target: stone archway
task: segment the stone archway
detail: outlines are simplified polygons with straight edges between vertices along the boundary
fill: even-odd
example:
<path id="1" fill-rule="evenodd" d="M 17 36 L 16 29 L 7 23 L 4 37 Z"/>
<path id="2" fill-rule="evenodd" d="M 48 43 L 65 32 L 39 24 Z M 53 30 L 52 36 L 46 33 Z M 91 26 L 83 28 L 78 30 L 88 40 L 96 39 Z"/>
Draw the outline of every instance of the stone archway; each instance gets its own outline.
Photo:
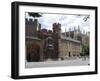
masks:
<path id="1" fill-rule="evenodd" d="M 47 37 L 45 40 L 44 45 L 44 49 L 43 47 L 44 51 L 44 55 L 45 59 L 53 59 L 54 57 L 54 45 L 53 38 L 51 37 Z"/>
<path id="2" fill-rule="evenodd" d="M 33 42 L 30 46 L 30 48 L 27 48 L 27 57 L 26 57 L 28 62 L 40 61 L 40 45 L 34 42 L 34 44 Z"/>

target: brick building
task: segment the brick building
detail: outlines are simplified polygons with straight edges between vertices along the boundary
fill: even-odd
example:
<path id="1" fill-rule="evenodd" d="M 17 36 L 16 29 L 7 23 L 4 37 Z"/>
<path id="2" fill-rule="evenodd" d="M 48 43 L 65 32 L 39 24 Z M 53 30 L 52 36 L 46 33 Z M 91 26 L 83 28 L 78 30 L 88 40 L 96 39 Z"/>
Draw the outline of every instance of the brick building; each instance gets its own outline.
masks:
<path id="1" fill-rule="evenodd" d="M 76 57 L 80 56 L 81 48 L 81 41 L 76 38 L 78 34 L 75 33 L 71 31 L 72 32 L 63 32 L 62 34 L 61 29 L 61 24 L 59 23 L 53 23 L 52 28 L 52 30 L 42 29 L 41 30 L 41 25 L 36 18 L 35 20 L 34 18 L 34 22 L 33 20 L 27 20 L 26 18 L 25 23 L 25 29 L 26 43 L 25 41 L 26 47 L 26 57 L 27 61 L 44 61 L 49 58 L 53 60 L 55 60 L 60 59 L 58 58 L 65 59 L 71 57 Z"/>

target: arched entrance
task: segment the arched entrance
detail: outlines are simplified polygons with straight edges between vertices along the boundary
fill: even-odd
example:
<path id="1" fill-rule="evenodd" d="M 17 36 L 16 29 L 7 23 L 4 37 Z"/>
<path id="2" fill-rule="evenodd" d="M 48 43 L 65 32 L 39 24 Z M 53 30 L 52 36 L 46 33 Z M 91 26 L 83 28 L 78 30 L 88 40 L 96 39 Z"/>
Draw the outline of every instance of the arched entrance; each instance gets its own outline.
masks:
<path id="1" fill-rule="evenodd" d="M 40 45 L 34 42 L 35 43 L 30 44 L 30 46 L 27 46 L 27 57 L 26 57 L 28 62 L 39 61 L 40 61 Z"/>
<path id="2" fill-rule="evenodd" d="M 44 48 L 44 53 L 45 59 L 53 59 L 54 57 L 54 43 L 52 37 L 48 37 L 45 39 Z"/>

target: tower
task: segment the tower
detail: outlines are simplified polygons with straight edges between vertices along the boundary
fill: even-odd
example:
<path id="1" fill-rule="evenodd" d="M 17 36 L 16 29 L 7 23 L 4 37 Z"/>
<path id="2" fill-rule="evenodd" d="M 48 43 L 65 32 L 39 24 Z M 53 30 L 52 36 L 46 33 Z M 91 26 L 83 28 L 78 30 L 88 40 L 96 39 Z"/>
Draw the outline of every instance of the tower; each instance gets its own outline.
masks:
<path id="1" fill-rule="evenodd" d="M 34 19 L 33 24 L 34 28 L 33 26 L 34 30 L 33 29 L 34 32 L 34 36 L 37 36 L 37 32 L 39 27 L 39 24 L 37 19 Z"/>
<path id="2" fill-rule="evenodd" d="M 61 32 L 61 24 L 57 23 L 54 23 L 53 26 L 53 32 L 59 39 Z"/>
<path id="3" fill-rule="evenodd" d="M 37 37 L 37 32 L 40 28 L 39 29 L 40 26 L 38 20 L 36 19 L 32 20 L 34 19 L 28 19 L 30 20 L 26 19 L 25 20 L 25 30 L 26 36 L 30 36 Z"/>
<path id="4" fill-rule="evenodd" d="M 54 50 L 54 55 L 55 59 L 58 59 L 59 55 L 59 40 L 61 32 L 61 24 L 57 23 L 54 23 L 53 26 L 53 35 L 52 35 L 54 42 L 54 48 L 55 52 Z"/>

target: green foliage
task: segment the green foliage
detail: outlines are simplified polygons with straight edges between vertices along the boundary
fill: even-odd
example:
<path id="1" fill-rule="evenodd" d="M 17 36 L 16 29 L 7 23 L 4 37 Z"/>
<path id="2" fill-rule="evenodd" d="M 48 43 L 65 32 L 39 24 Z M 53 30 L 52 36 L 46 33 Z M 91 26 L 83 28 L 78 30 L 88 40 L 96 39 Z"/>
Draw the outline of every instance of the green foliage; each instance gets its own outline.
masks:
<path id="1" fill-rule="evenodd" d="M 42 15 L 38 13 L 29 12 L 29 14 L 28 12 L 29 16 L 31 16 L 35 18 L 36 17 L 41 17 Z"/>
<path id="2" fill-rule="evenodd" d="M 82 44 L 82 49 L 81 56 L 89 56 L 89 45 L 88 44 L 84 44 L 83 46 Z"/>

